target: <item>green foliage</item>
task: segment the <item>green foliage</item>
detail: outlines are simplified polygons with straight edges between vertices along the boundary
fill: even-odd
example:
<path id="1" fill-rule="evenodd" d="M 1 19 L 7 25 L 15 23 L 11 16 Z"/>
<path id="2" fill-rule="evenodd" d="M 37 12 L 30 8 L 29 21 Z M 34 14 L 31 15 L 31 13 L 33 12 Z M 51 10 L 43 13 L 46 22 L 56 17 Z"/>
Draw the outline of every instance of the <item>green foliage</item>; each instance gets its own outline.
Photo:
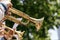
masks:
<path id="1" fill-rule="evenodd" d="M 21 27 L 19 27 L 18 29 L 21 30 L 27 31 L 25 32 L 25 35 L 24 35 L 24 40 L 40 40 L 41 38 L 46 38 L 47 37 L 47 30 L 52 27 L 52 25 L 56 25 L 54 23 L 56 18 L 57 18 L 54 16 L 53 15 L 55 12 L 59 12 L 57 10 L 58 8 L 57 4 L 55 4 L 54 5 L 49 3 L 47 0 L 23 0 L 21 1 L 21 0 L 12 0 L 13 7 L 21 11 L 25 12 L 27 14 L 30 16 L 35 18 L 41 18 L 41 17 L 44 17 L 44 22 L 43 22 L 43 25 L 41 28 L 37 33 L 36 29 L 32 23 L 28 24 L 28 27 L 25 27 L 26 26 L 20 25 Z M 29 33 L 32 33 L 34 35 L 34 39 L 30 39 L 30 37 L 29 37 Z M 53 1 L 56 1 L 56 0 Z M 10 25 L 10 24 L 7 24 Z M 22 1 L 23 1 L 23 2 Z"/>

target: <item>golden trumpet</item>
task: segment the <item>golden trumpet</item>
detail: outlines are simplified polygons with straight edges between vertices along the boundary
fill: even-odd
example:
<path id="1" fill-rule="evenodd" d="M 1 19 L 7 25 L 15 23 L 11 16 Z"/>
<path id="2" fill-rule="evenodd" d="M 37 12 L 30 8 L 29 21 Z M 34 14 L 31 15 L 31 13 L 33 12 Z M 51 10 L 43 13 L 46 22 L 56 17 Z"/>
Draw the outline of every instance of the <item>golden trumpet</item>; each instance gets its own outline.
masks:
<path id="1" fill-rule="evenodd" d="M 18 39 L 21 40 L 24 38 L 22 37 L 25 31 L 21 32 L 22 31 L 15 31 L 11 28 L 6 26 L 7 25 L 3 25 L 1 26 L 5 28 L 9 31 L 4 31 L 4 35 L 6 35 L 7 39 L 7 40 L 11 40 L 14 35 L 18 35 Z"/>
<path id="2" fill-rule="evenodd" d="M 29 21 L 33 22 L 35 24 L 37 31 L 39 30 L 42 25 L 44 18 L 44 17 L 40 19 L 33 18 L 26 14 L 14 8 L 10 8 L 9 11 L 22 17 L 28 20 Z"/>

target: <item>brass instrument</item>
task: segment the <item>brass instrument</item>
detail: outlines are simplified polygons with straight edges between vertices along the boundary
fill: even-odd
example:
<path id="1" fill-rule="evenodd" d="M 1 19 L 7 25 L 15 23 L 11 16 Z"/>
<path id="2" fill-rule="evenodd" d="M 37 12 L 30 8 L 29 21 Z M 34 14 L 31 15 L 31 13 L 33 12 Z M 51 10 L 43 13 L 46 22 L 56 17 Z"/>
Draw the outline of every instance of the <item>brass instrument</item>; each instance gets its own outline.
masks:
<path id="1" fill-rule="evenodd" d="M 11 40 L 14 35 L 18 35 L 18 39 L 21 40 L 24 38 L 22 37 L 25 31 L 21 32 L 22 31 L 15 31 L 11 28 L 5 25 L 1 25 L 9 31 L 6 31 L 5 29 L 4 33 L 7 37 L 7 40 Z M 13 33 L 10 33 L 11 32 Z"/>
<path id="2" fill-rule="evenodd" d="M 14 8 L 10 8 L 9 11 L 22 17 L 28 20 L 29 21 L 33 22 L 35 24 L 37 31 L 39 30 L 42 25 L 44 18 L 44 17 L 40 19 L 33 18 L 26 14 L 21 11 L 18 10 Z"/>

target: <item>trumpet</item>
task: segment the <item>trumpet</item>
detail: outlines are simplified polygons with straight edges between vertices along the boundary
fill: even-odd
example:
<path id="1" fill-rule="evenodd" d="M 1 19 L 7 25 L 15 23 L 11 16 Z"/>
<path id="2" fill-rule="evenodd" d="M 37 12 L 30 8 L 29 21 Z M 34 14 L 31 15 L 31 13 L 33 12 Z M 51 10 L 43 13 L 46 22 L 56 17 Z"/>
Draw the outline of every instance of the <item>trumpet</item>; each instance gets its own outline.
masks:
<path id="1" fill-rule="evenodd" d="M 14 8 L 10 8 L 9 11 L 13 13 L 22 17 L 28 20 L 29 21 L 34 23 L 37 30 L 37 31 L 41 28 L 44 18 L 43 16 L 41 19 L 39 19 L 33 18 L 26 14 L 21 11 L 18 10 Z M 29 23 L 24 23 L 27 24 Z M 22 24 L 24 24 L 23 22 Z M 21 22 L 20 21 L 20 23 L 21 23 Z"/>
<path id="2" fill-rule="evenodd" d="M 18 39 L 16 40 L 22 40 L 24 38 L 22 37 L 25 31 L 21 32 L 22 31 L 15 31 L 11 28 L 5 25 L 2 25 L 4 28 L 8 30 L 7 32 L 5 29 L 4 34 L 5 35 L 6 35 L 7 40 L 11 40 L 14 35 L 15 35 L 19 36 L 17 37 Z"/>

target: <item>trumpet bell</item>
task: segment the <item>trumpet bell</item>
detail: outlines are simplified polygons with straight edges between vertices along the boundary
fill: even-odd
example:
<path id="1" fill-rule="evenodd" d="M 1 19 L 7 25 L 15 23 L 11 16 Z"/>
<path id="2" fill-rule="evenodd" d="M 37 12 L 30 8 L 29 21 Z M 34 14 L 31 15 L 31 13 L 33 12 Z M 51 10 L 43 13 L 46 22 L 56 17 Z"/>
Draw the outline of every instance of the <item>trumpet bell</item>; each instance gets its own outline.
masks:
<path id="1" fill-rule="evenodd" d="M 31 18 L 31 21 L 32 19 L 34 24 L 35 22 L 35 26 L 36 28 L 38 32 L 41 27 L 44 19 L 44 17 L 43 17 L 40 19 Z"/>

